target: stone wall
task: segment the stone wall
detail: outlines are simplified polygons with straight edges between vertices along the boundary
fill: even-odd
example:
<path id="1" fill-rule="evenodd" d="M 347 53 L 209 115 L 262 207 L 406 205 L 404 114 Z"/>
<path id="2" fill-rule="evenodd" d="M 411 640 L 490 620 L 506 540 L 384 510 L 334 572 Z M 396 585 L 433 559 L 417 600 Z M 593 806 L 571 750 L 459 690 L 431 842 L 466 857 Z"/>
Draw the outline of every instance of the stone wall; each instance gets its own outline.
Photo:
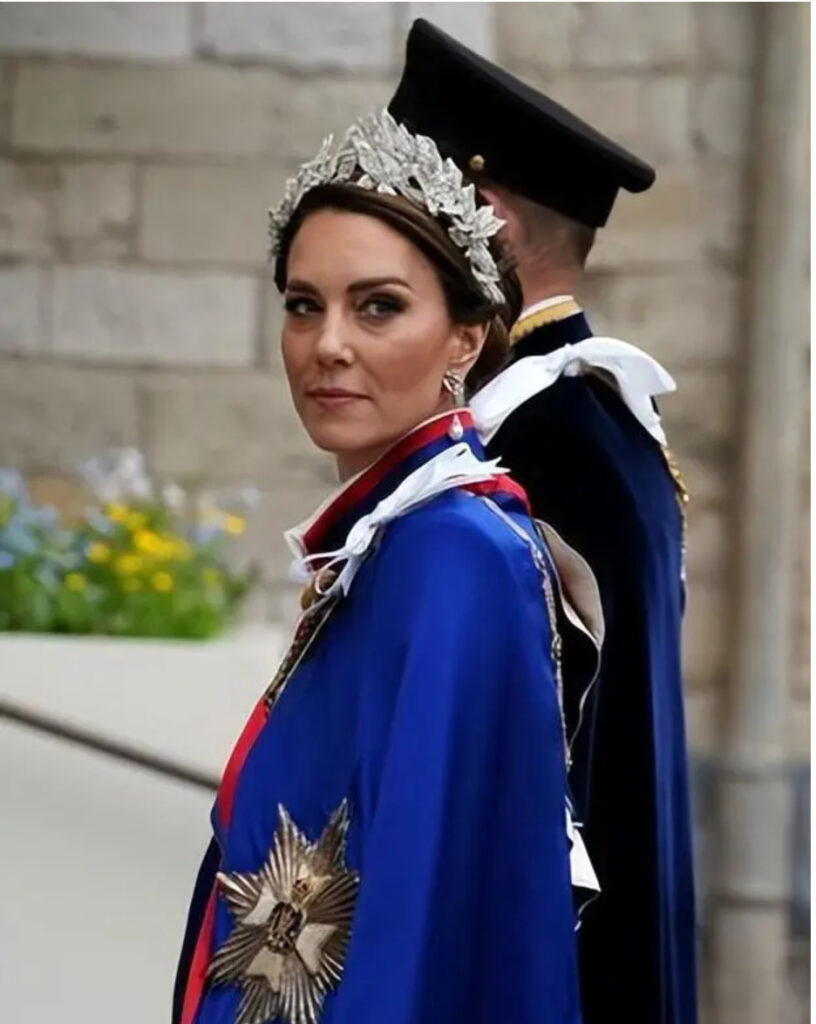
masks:
<path id="1" fill-rule="evenodd" d="M 421 12 L 548 92 L 658 166 L 657 184 L 647 195 L 622 197 L 594 252 L 584 296 L 597 328 L 646 347 L 676 375 L 680 393 L 663 404 L 668 433 L 691 488 L 686 672 L 691 736 L 698 751 L 711 750 L 727 669 L 729 545 L 736 510 L 731 499 L 738 442 L 746 244 L 752 202 L 747 161 L 754 44 L 751 3 L 259 4 L 36 3 L 0 5 L 0 460 L 37 476 L 60 477 L 81 458 L 111 445 L 134 444 L 145 450 L 159 473 L 193 490 L 252 480 L 264 496 L 244 547 L 264 559 L 271 598 L 264 613 L 278 615 L 286 562 L 279 531 L 310 510 L 332 485 L 332 466 L 312 451 L 290 409 L 278 356 L 279 301 L 265 264 L 265 211 L 294 165 L 314 151 L 324 134 L 387 99 L 397 78 L 406 26 Z M 807 609 L 797 615 L 790 727 L 792 756 L 808 756 Z M 802 571 L 797 593 L 804 610 L 808 574 Z"/>

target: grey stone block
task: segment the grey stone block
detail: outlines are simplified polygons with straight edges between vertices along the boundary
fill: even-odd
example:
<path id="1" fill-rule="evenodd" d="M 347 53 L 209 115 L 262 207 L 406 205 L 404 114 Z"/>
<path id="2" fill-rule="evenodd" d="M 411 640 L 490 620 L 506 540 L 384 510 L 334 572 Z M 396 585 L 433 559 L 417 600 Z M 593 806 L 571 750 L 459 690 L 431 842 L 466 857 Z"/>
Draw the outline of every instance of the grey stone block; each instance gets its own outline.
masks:
<path id="1" fill-rule="evenodd" d="M 0 59 L 0 146 L 6 146 L 11 136 L 12 92 L 12 84 L 14 75 L 12 61 Z"/>
<path id="2" fill-rule="evenodd" d="M 741 272 L 745 264 L 746 248 L 753 205 L 748 203 L 747 184 L 747 167 L 742 163 L 735 160 L 712 158 L 697 161 L 701 182 L 701 199 L 700 222 L 707 257 L 713 264 Z"/>
<path id="3" fill-rule="evenodd" d="M 611 73 L 603 72 L 589 75 L 585 72 L 571 70 L 550 79 L 545 76 L 529 76 L 529 84 L 540 89 L 585 121 L 620 144 L 636 152 L 641 152 L 644 147 L 645 118 L 643 111 L 643 76 L 630 73 Z"/>
<path id="4" fill-rule="evenodd" d="M 82 267 L 58 267 L 55 272 L 53 318 L 53 351 L 80 358 L 141 365 L 171 364 L 238 366 L 251 364 L 254 358 L 258 310 L 258 283 L 255 277 L 223 272 L 162 272 L 137 267 L 88 266 Z"/>
<path id="5" fill-rule="evenodd" d="M 495 11 L 498 59 L 501 64 L 514 70 L 533 69 L 542 77 L 570 67 L 573 59 L 573 38 L 578 21 L 578 3 L 527 3 L 507 2 L 494 5 Z"/>
<path id="6" fill-rule="evenodd" d="M 135 385 L 129 374 L 99 370 L 74 368 L 55 362 L 40 363 L 4 358 L 0 362 L 0 464 L 17 467 L 30 472 L 73 471 L 80 461 L 112 447 L 139 446 Z"/>
<path id="7" fill-rule="evenodd" d="M 240 562 L 254 562 L 261 567 L 265 584 L 274 591 L 289 589 L 298 592 L 299 586 L 288 578 L 292 554 L 283 537 L 284 531 L 300 523 L 315 511 L 337 485 L 321 479 L 295 479 L 282 476 L 270 482 L 268 490 L 262 491 L 257 508 L 247 518 L 246 533 L 233 543 L 234 557 Z M 216 486 L 207 490 L 223 501 L 229 501 Z"/>
<path id="8" fill-rule="evenodd" d="M 661 412 L 670 447 L 675 455 L 688 487 L 691 501 L 703 505 L 724 503 L 733 492 L 736 451 L 736 384 L 731 371 L 713 368 L 696 370 L 679 370 L 674 375 L 679 388 L 676 396 L 667 396 L 661 404 Z"/>
<path id="9" fill-rule="evenodd" d="M 737 390 L 734 376 L 730 369 L 717 367 L 679 369 L 676 373 L 677 393 L 663 398 L 662 412 L 672 446 L 680 453 L 683 449 L 716 459 L 723 449 L 732 445 L 736 426 L 736 404 Z"/>
<path id="10" fill-rule="evenodd" d="M 0 352 L 31 352 L 42 350 L 47 343 L 46 332 L 47 327 L 44 316 L 46 296 L 45 272 L 40 268 L 32 266 L 0 266 Z"/>
<path id="11" fill-rule="evenodd" d="M 54 211 L 59 185 L 59 176 L 57 168 L 43 163 L 16 163 L 9 160 L 0 160 L 0 256 L 44 258 L 51 253 L 53 246 L 53 229 Z"/>
<path id="12" fill-rule="evenodd" d="M 591 256 L 591 267 L 598 269 L 653 270 L 657 267 L 699 266 L 703 255 L 703 234 L 700 211 L 701 182 L 698 168 L 692 163 L 663 168 L 654 185 L 646 193 L 631 194 L 621 190 L 607 226 L 598 233 L 596 244 Z"/>
<path id="13" fill-rule="evenodd" d="M 388 70 L 394 64 L 392 48 L 394 5 L 386 3 L 239 3 L 208 3 L 203 5 L 203 22 L 198 47 L 205 54 L 221 57 L 266 60 L 302 71 L 337 69 L 356 72 Z"/>
<path id="14" fill-rule="evenodd" d="M 726 69 L 743 70 L 751 67 L 755 54 L 755 25 L 757 10 L 757 4 L 742 2 L 707 2 L 693 4 L 697 42 L 698 58 L 701 66 L 710 69 Z"/>
<path id="15" fill-rule="evenodd" d="M 730 158 L 741 158 L 745 156 L 748 145 L 752 96 L 751 82 L 748 76 L 737 72 L 713 72 L 703 76 L 694 88 L 692 106 L 693 128 L 696 147 L 700 155 Z"/>
<path id="16" fill-rule="evenodd" d="M 263 315 L 264 329 L 263 333 L 264 343 L 264 350 L 263 354 L 264 364 L 279 376 L 284 377 L 284 371 L 281 354 L 281 337 L 285 314 L 284 299 L 275 286 L 270 269 L 263 282 L 263 293 L 264 311 Z"/>
<path id="17" fill-rule="evenodd" d="M 687 513 L 687 571 L 689 576 L 697 581 L 711 585 L 727 585 L 729 581 L 731 525 L 725 508 L 696 502 L 690 502 Z"/>
<path id="18" fill-rule="evenodd" d="M 687 66 L 693 53 L 692 4 L 683 2 L 669 3 L 582 3 L 578 5 L 578 22 L 575 32 L 575 62 L 577 67 L 661 69 Z"/>
<path id="19" fill-rule="evenodd" d="M 57 233 L 61 251 L 71 258 L 117 258 L 132 253 L 134 246 L 135 223 L 134 170 L 129 164 L 116 162 L 81 162 L 64 165 L 61 170 L 62 187 L 57 204 Z"/>
<path id="20" fill-rule="evenodd" d="M 276 375 L 256 371 L 251 373 L 158 373 L 144 376 L 140 384 L 144 417 L 148 427 L 148 451 L 153 463 L 162 475 L 209 485 L 216 481 L 250 481 L 262 487 L 286 480 L 286 487 L 295 487 L 298 480 L 310 484 L 325 479 L 326 457 L 316 451 L 300 425 L 291 404 L 287 384 Z"/>
<path id="21" fill-rule="evenodd" d="M 398 60 L 401 65 L 404 55 L 403 41 L 413 21 L 417 18 L 424 18 L 486 58 L 493 59 L 496 51 L 496 23 L 497 11 L 509 6 L 521 6 L 512 4 L 497 4 L 481 2 L 406 2 L 393 4 L 398 20 Z M 530 9 L 536 5 L 527 5 Z"/>
<path id="22" fill-rule="evenodd" d="M 728 658 L 729 629 L 731 620 L 731 599 L 724 583 L 710 584 L 689 578 L 687 590 L 687 604 L 683 627 L 683 674 L 686 687 L 693 691 L 714 691 L 727 677 L 729 665 Z"/>
<path id="23" fill-rule="evenodd" d="M 626 340 L 643 348 L 664 364 L 670 372 L 709 366 L 726 366 L 734 360 L 737 349 L 742 294 L 740 279 L 726 273 L 679 268 L 653 273 L 643 271 L 617 274 L 589 274 L 579 293 L 583 299 L 595 331 Z M 609 225 L 610 242 L 617 228 Z M 669 395 L 664 401 L 673 405 L 675 399 Z M 594 254 L 590 254 L 590 272 Z"/>
<path id="24" fill-rule="evenodd" d="M 177 58 L 189 55 L 191 50 L 190 27 L 190 3 L 127 3 L 105 2 L 95 3 L 75 2 L 71 3 L 0 3 L 0 51 L 8 53 L 45 53 L 127 58 Z"/>
<path id="25" fill-rule="evenodd" d="M 719 710 L 721 680 L 709 681 L 703 687 L 696 686 L 692 680 L 684 678 L 684 712 L 687 740 L 690 756 L 696 760 L 713 756 L 719 746 L 721 729 Z"/>
<path id="26" fill-rule="evenodd" d="M 83 66 L 73 63 L 24 61 L 20 68 L 15 94 L 12 130 L 13 144 L 30 150 L 112 155 L 203 156 L 224 160 L 230 157 L 269 157 L 282 161 L 312 157 L 327 132 L 345 129 L 354 118 L 387 101 L 392 89 L 392 83 L 378 79 L 347 77 L 295 78 L 271 69 L 219 66 L 205 63 L 149 66 Z"/>
<path id="27" fill-rule="evenodd" d="M 795 768 L 792 775 L 794 805 L 793 822 L 793 861 L 791 874 L 792 879 L 791 926 L 794 937 L 810 939 L 811 881 L 810 877 L 811 849 L 810 841 L 811 831 L 811 793 L 810 766 L 806 761 Z"/>
<path id="28" fill-rule="evenodd" d="M 808 656 L 807 678 L 801 688 L 794 687 L 794 691 L 788 703 L 785 727 L 785 750 L 792 758 L 804 761 L 809 761 L 811 753 L 811 703 L 809 689 L 810 682 L 809 675 L 809 658 Z"/>
<path id="29" fill-rule="evenodd" d="M 267 210 L 282 198 L 284 185 L 290 171 L 279 165 L 234 165 L 214 166 L 155 165 L 144 168 L 142 183 L 139 252 L 147 260 L 160 262 L 215 263 L 262 267 L 268 262 Z"/>
<path id="30" fill-rule="evenodd" d="M 665 164 L 690 163 L 693 157 L 693 139 L 691 115 L 691 84 L 688 74 L 661 74 L 647 76 L 641 84 L 641 92 L 639 105 L 643 122 L 643 138 L 637 154 L 656 165 L 658 172 L 658 185 L 663 177 Z"/>

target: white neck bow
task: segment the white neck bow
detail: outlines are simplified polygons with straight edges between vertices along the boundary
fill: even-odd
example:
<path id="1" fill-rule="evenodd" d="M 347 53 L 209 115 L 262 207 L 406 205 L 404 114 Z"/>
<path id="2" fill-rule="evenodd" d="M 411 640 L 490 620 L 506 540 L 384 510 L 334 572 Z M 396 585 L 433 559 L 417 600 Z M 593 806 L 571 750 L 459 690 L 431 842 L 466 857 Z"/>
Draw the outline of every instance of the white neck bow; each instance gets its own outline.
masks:
<path id="1" fill-rule="evenodd" d="M 351 528 L 343 545 L 335 550 L 311 554 L 306 551 L 303 539 L 304 529 L 298 526 L 285 532 L 285 538 L 295 557 L 289 574 L 298 582 L 307 582 L 315 571 L 311 563 L 320 562 L 320 569 L 342 566 L 337 577 L 320 596 L 323 601 L 340 590 L 346 594 L 367 552 L 377 536 L 386 524 L 447 490 L 490 480 L 506 472 L 499 465 L 499 460 L 485 461 L 478 459 L 466 442 L 462 442 L 444 450 L 407 476 L 390 495 L 381 500 L 371 512 L 360 517 Z"/>
<path id="2" fill-rule="evenodd" d="M 633 414 L 654 439 L 664 446 L 666 441 L 659 414 L 655 411 L 652 399 L 656 396 L 676 390 L 676 384 L 671 376 L 657 361 L 634 345 L 610 337 L 592 337 L 574 344 L 568 344 L 548 354 L 526 356 L 511 364 L 474 396 L 470 405 L 481 440 L 488 444 L 511 413 L 530 398 L 552 385 L 562 376 L 579 376 L 592 371 L 602 371 L 612 377 L 622 399 Z"/>

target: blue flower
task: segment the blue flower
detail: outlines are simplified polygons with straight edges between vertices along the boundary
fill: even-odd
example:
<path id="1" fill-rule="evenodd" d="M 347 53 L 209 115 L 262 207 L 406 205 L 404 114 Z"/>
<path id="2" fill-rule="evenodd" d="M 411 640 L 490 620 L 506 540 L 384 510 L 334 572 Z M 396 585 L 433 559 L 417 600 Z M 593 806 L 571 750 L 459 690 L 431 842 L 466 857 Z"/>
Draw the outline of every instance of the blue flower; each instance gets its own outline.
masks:
<path id="1" fill-rule="evenodd" d="M 53 528 L 57 526 L 59 522 L 59 512 L 54 506 L 46 505 L 47 506 L 30 507 L 27 511 L 25 518 L 34 526 L 48 528 Z"/>
<path id="2" fill-rule="evenodd" d="M 105 535 L 109 535 L 115 531 L 115 525 L 106 516 L 97 510 L 93 509 L 88 509 L 85 514 L 88 524 L 99 533 Z"/>
<path id="3" fill-rule="evenodd" d="M 24 479 L 19 471 L 10 469 L 0 468 L 0 493 L 10 497 L 17 501 L 27 501 L 27 493 Z"/>
<path id="4" fill-rule="evenodd" d="M 196 546 L 207 546 L 217 539 L 223 536 L 223 531 L 219 525 L 198 525 L 191 528 L 189 532 L 190 538 Z"/>
<path id="5" fill-rule="evenodd" d="M 36 580 L 47 588 L 54 588 L 58 582 L 58 577 L 55 571 L 51 567 L 45 566 L 37 569 L 34 574 Z"/>
<path id="6" fill-rule="evenodd" d="M 0 550 L 0 570 L 10 569 L 14 566 L 16 559 L 14 555 L 10 552 Z"/>
<path id="7" fill-rule="evenodd" d="M 36 539 L 26 530 L 24 525 L 15 517 L 7 525 L 3 533 L 3 544 L 14 553 L 20 555 L 32 555 L 38 551 L 39 545 Z"/>

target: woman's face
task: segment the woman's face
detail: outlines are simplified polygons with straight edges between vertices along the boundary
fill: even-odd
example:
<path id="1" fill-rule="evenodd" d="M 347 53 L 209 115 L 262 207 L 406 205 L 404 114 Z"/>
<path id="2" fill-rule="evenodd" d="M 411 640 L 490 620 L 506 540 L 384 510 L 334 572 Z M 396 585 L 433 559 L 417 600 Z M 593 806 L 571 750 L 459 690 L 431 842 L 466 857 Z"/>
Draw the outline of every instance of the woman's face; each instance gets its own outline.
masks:
<path id="1" fill-rule="evenodd" d="M 307 432 L 318 447 L 336 454 L 343 479 L 365 467 L 414 426 L 451 405 L 450 396 L 441 388 L 444 371 L 454 367 L 464 376 L 477 357 L 484 339 L 484 328 L 455 325 L 448 314 L 444 293 L 432 265 L 410 241 L 375 217 L 324 208 L 306 217 L 290 248 L 287 267 L 286 313 L 282 336 L 283 359 L 294 403 Z"/>

